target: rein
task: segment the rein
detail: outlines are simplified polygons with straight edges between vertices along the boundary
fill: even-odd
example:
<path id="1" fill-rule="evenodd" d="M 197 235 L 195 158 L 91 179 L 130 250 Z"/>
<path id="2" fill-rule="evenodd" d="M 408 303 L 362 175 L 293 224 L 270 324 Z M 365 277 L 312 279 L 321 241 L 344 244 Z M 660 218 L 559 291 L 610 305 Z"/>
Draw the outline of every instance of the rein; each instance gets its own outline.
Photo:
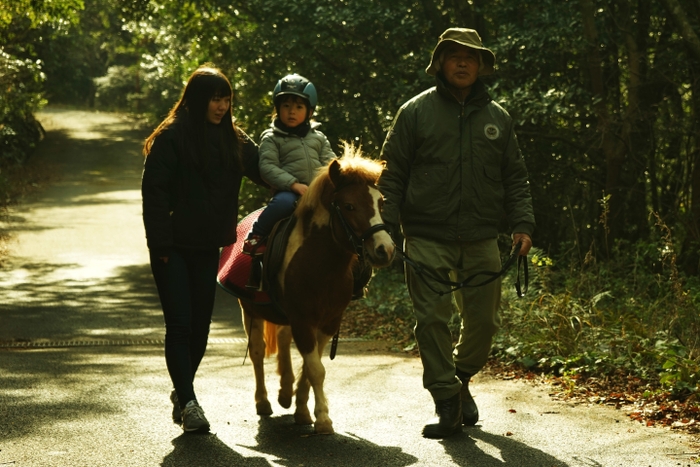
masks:
<path id="1" fill-rule="evenodd" d="M 330 216 L 329 223 L 331 234 L 335 238 L 333 226 L 334 212 L 339 219 L 348 240 L 354 252 L 358 257 L 358 261 L 364 262 L 364 257 L 365 249 L 364 242 L 375 233 L 383 230 L 390 234 L 388 227 L 384 223 L 371 226 L 359 236 L 352 229 L 343 215 L 337 203 L 334 201 L 330 204 L 333 209 Z M 336 355 L 339 336 L 339 329 L 332 339 L 329 357 L 332 361 Z"/>
<path id="2" fill-rule="evenodd" d="M 494 281 L 505 274 L 510 267 L 517 262 L 517 272 L 515 285 L 517 296 L 521 299 L 527 292 L 529 281 L 529 274 L 527 260 L 527 256 L 520 256 L 519 253 L 523 243 L 517 243 L 508 259 L 503 265 L 500 271 L 496 272 L 490 271 L 480 271 L 471 275 L 461 282 L 448 281 L 435 276 L 433 273 L 427 270 L 420 264 L 414 261 L 402 250 L 397 248 L 402 260 L 413 268 L 418 276 L 426 285 L 433 292 L 441 296 L 445 295 L 466 287 L 477 287 L 485 285 Z M 441 291 L 436 289 L 427 281 L 426 277 L 440 284 L 451 287 L 447 290 Z M 475 278 L 482 275 L 490 278 L 475 284 L 470 284 Z M 521 287 L 521 276 L 520 278 L 521 264 L 523 271 L 523 284 Z"/>

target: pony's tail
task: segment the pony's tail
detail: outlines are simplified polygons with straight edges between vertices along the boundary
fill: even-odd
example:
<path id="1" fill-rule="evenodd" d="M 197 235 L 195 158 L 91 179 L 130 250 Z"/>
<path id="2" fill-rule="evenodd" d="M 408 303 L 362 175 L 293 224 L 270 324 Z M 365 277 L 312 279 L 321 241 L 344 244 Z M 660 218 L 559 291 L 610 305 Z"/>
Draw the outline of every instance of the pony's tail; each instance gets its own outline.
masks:
<path id="1" fill-rule="evenodd" d="M 264 340 L 266 344 L 265 349 L 265 358 L 269 357 L 277 353 L 278 349 L 277 330 L 277 325 L 268 321 L 264 321 Z"/>

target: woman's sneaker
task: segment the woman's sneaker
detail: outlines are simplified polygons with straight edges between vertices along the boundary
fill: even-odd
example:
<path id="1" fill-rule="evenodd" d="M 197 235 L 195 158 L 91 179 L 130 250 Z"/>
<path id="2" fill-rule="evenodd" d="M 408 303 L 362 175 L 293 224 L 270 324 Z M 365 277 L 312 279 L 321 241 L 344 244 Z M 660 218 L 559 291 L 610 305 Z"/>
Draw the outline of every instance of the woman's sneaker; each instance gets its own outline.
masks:
<path id="1" fill-rule="evenodd" d="M 199 405 L 196 400 L 192 400 L 187 403 L 185 408 L 182 411 L 182 427 L 185 432 L 208 432 L 210 428 L 210 425 L 204 415 L 203 409 Z"/>
<path id="2" fill-rule="evenodd" d="M 173 390 L 170 395 L 170 399 L 173 405 L 172 414 L 172 418 L 174 423 L 178 424 L 182 423 L 182 415 L 177 394 L 175 390 Z"/>

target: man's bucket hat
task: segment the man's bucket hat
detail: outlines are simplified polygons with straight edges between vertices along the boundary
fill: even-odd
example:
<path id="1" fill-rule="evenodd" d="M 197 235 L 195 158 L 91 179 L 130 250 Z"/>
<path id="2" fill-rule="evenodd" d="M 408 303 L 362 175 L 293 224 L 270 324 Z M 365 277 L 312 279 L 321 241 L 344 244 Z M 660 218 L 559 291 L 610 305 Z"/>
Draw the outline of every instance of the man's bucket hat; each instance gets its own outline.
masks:
<path id="1" fill-rule="evenodd" d="M 481 39 L 477 31 L 472 29 L 462 28 L 449 28 L 441 35 L 437 44 L 433 51 L 430 64 L 426 69 L 426 73 L 434 76 L 437 72 L 439 68 L 439 54 L 444 47 L 450 42 L 455 43 L 478 50 L 480 51 L 483 66 L 479 69 L 479 76 L 488 75 L 494 73 L 495 55 L 490 49 L 483 47 Z"/>

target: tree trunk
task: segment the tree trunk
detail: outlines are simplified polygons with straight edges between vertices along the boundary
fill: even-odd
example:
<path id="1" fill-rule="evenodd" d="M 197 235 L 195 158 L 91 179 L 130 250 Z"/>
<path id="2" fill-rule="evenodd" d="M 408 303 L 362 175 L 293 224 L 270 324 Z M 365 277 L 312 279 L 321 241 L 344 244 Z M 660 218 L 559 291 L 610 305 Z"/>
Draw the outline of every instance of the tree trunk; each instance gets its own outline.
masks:
<path id="1" fill-rule="evenodd" d="M 694 30 L 689 18 L 689 13 L 683 9 L 678 0 L 661 0 L 667 10 L 677 33 L 683 38 L 686 46 L 687 53 L 690 59 L 691 79 L 692 106 L 694 117 L 694 126 L 695 140 L 694 149 L 691 155 L 693 165 L 691 175 L 691 196 L 690 217 L 688 229 L 688 235 L 683 246 L 683 257 L 686 258 L 684 269 L 691 273 L 697 273 L 700 266 L 698 260 L 698 247 L 700 243 L 700 81 L 700 39 Z"/>
<path id="2" fill-rule="evenodd" d="M 620 214 L 623 208 L 624 191 L 620 183 L 622 174 L 622 170 L 626 157 L 626 148 L 622 138 L 620 124 L 613 121 L 609 112 L 606 98 L 603 69 L 603 61 L 599 49 L 599 40 L 595 22 L 595 14 L 596 8 L 593 0 L 580 0 L 584 38 L 588 42 L 587 59 L 588 69 L 594 102 L 593 108 L 598 120 L 598 131 L 601 135 L 600 147 L 605 157 L 606 163 L 606 174 L 605 194 L 610 195 L 609 204 L 609 213 L 605 220 L 606 236 L 605 234 L 606 251 L 610 251 L 610 247 L 615 238 L 619 237 L 621 229 Z"/>
<path id="3" fill-rule="evenodd" d="M 629 0 L 619 0 L 621 24 L 627 58 L 629 74 L 627 104 L 623 119 L 623 140 L 628 152 L 628 160 L 626 166 L 626 177 L 622 184 L 626 187 L 624 205 L 624 222 L 630 231 L 629 239 L 633 241 L 648 236 L 648 209 L 646 201 L 646 185 L 644 173 L 649 164 L 649 160 L 653 152 L 652 133 L 652 125 L 646 123 L 652 112 L 653 93 L 649 92 L 648 79 L 648 66 L 647 41 L 650 15 L 649 0 L 637 0 L 637 12 L 633 11 Z"/>

